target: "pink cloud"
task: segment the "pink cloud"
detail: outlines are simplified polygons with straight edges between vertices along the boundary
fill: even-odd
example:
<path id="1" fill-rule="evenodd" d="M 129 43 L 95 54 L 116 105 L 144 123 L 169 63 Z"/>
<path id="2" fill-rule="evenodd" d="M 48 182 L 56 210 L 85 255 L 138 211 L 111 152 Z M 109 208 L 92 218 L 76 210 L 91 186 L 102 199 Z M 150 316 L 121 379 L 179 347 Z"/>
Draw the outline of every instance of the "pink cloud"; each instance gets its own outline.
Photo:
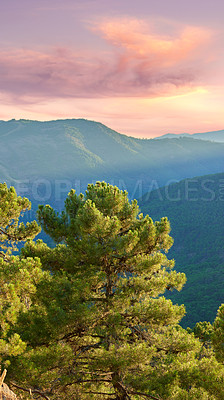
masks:
<path id="1" fill-rule="evenodd" d="M 105 21 L 94 27 L 111 46 L 110 52 L 106 54 L 103 52 L 94 57 L 78 53 L 65 48 L 52 49 L 51 51 L 45 51 L 24 49 L 0 51 L 0 92 L 11 96 L 13 101 L 28 102 L 47 99 L 62 98 L 89 98 L 112 97 L 139 97 L 143 96 L 152 97 L 187 91 L 198 84 L 197 70 L 199 65 L 205 61 L 204 53 L 199 51 L 209 39 L 210 34 L 207 30 L 200 28 L 185 27 L 177 37 L 167 37 L 152 33 L 146 23 L 138 20 L 115 20 L 110 22 Z"/>

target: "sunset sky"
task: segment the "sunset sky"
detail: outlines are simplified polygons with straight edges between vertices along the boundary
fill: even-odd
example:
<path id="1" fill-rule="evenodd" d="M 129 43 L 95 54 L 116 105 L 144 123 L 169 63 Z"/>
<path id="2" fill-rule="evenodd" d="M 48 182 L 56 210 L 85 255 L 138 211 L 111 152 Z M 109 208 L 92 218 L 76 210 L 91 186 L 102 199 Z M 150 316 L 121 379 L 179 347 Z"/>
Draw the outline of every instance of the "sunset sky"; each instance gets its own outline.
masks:
<path id="1" fill-rule="evenodd" d="M 0 102 L 0 120 L 23 119 L 47 120 L 70 118 L 85 118 L 101 122 L 121 133 L 137 137 L 154 137 L 166 133 L 199 132 L 224 129 L 224 0 L 184 0 L 110 0 L 0 0 Z"/>

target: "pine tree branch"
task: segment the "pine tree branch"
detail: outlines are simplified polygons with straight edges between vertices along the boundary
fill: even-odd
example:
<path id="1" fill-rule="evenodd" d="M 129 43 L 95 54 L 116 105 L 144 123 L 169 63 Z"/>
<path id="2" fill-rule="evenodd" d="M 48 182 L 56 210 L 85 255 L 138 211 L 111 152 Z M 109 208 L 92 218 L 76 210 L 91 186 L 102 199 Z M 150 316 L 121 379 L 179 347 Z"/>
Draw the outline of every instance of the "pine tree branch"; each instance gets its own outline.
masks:
<path id="1" fill-rule="evenodd" d="M 83 379 L 85 380 L 80 379 L 75 381 L 73 381 L 64 385 L 64 387 L 71 386 L 76 384 L 91 383 L 95 383 L 104 382 L 112 384 L 111 383 L 111 379 L 99 379 L 95 378 L 97 379 Z"/>
<path id="2" fill-rule="evenodd" d="M 144 396 L 144 397 L 149 398 L 153 400 L 164 400 L 160 397 L 156 397 L 152 395 L 140 392 L 136 392 L 132 390 L 131 390 L 124 386 L 121 382 L 117 382 L 117 385 L 125 392 L 128 397 L 128 400 L 129 399 L 131 400 L 129 396 L 128 395 L 128 393 L 135 395 Z"/>
<path id="3" fill-rule="evenodd" d="M 79 373 L 85 375 L 93 375 L 97 376 L 96 379 L 98 379 L 98 377 L 102 376 L 106 376 L 110 375 L 110 376 L 114 373 L 112 372 L 102 372 L 102 370 L 97 370 L 101 373 L 96 372 L 86 371 L 81 371 L 80 369 Z"/>
<path id="4" fill-rule="evenodd" d="M 18 240 L 15 235 L 10 234 L 4 230 L 5 229 L 0 228 L 0 234 L 5 235 L 10 239 L 17 240 Z"/>
<path id="5" fill-rule="evenodd" d="M 107 393 L 99 392 L 89 391 L 87 392 L 81 392 L 84 394 L 96 394 L 109 396 L 113 395 L 114 396 L 117 394 L 115 393 Z"/>
<path id="6" fill-rule="evenodd" d="M 129 259 L 133 258 L 140 255 L 141 256 L 151 254 L 152 252 L 155 248 L 155 246 L 150 246 L 145 250 L 140 252 L 140 251 L 135 252 L 130 254 L 122 255 L 112 254 L 111 257 L 119 260 L 123 262 L 124 262 Z"/>
<path id="7" fill-rule="evenodd" d="M 121 389 L 124 394 L 126 395 L 127 399 L 127 400 L 131 400 L 130 396 L 128 394 L 128 390 L 124 387 L 125 386 L 120 383 L 122 382 L 117 382 L 116 385 L 113 385 L 117 387 L 117 389 Z"/>
<path id="8" fill-rule="evenodd" d="M 130 394 L 141 396 L 154 400 L 164 400 L 160 397 L 155 397 L 155 396 L 140 392 L 129 391 Z"/>
<path id="9" fill-rule="evenodd" d="M 22 390 L 31 394 L 32 396 L 32 392 L 33 393 L 37 394 L 47 400 L 50 400 L 50 398 L 43 393 L 38 390 L 34 389 L 28 389 L 20 386 L 12 382 L 10 382 L 11 385 L 20 390 Z"/>
<path id="10" fill-rule="evenodd" d="M 149 345 L 153 345 L 153 342 L 151 342 L 150 337 L 150 336 L 143 332 L 141 330 L 134 326 L 125 325 L 125 326 L 134 331 L 140 336 L 141 336 L 141 338 L 149 343 Z M 170 351 L 172 354 L 176 354 L 183 353 L 184 351 L 183 349 L 178 350 L 178 349 L 167 348 L 160 347 L 156 346 L 157 350 L 157 352 L 164 351 L 167 355 Z M 187 348 L 185 351 L 185 352 L 188 352 Z"/>
<path id="11" fill-rule="evenodd" d="M 9 262 L 9 258 L 7 256 L 4 252 L 0 251 L 0 256 L 3 260 L 5 262 Z"/>

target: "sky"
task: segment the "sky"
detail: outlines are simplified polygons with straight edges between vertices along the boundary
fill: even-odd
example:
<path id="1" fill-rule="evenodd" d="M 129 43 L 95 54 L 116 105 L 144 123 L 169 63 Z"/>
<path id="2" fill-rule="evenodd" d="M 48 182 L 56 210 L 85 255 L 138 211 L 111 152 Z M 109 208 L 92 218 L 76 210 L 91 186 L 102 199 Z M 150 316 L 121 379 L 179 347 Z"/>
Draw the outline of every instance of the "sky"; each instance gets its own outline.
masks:
<path id="1" fill-rule="evenodd" d="M 224 26 L 223 22 L 224 8 L 224 0 L 114 0 L 110 2 L 106 0 L 0 0 L 0 120 L 20 119 L 49 120 L 72 118 L 84 118 L 101 122 L 120 133 L 137 137 L 151 138 L 168 133 L 194 133 L 224 129 Z"/>

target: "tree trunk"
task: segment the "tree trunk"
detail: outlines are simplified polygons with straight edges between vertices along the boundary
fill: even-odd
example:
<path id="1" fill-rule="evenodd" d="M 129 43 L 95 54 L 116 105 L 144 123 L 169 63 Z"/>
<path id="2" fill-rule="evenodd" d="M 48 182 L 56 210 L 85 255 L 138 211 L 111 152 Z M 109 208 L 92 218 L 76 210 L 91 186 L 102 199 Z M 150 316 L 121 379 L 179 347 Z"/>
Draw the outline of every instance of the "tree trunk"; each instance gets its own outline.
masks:
<path id="1" fill-rule="evenodd" d="M 120 382 L 120 378 L 118 373 L 116 371 L 112 376 L 112 384 L 116 394 L 116 400 L 126 400 L 130 399 L 130 398 L 127 393 L 127 392 L 123 386 Z"/>

